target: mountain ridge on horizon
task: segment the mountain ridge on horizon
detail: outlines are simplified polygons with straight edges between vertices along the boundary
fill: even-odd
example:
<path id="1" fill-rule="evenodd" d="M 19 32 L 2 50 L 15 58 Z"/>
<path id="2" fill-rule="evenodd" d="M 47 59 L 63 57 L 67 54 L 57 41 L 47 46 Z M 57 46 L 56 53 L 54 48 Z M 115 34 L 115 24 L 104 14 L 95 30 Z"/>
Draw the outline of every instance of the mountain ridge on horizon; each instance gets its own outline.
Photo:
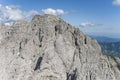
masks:
<path id="1" fill-rule="evenodd" d="M 99 42 L 107 42 L 105 43 L 109 42 L 107 43 L 112 42 L 120 42 L 120 38 L 116 37 L 117 38 L 110 36 L 112 37 L 108 36 L 100 36 L 92 35 L 88 35 L 91 37 L 95 39 Z"/>

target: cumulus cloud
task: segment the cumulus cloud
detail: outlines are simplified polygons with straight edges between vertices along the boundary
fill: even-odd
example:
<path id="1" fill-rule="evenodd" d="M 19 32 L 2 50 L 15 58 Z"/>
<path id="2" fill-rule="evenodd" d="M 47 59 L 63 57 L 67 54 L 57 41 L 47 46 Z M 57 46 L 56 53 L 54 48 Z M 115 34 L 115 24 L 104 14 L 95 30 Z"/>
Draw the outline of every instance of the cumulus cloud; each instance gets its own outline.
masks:
<path id="1" fill-rule="evenodd" d="M 4 24 L 3 23 L 7 25 L 8 25 L 15 21 L 16 20 L 28 19 L 34 15 L 39 13 L 38 12 L 33 10 L 26 12 L 21 10 L 19 6 L 12 5 L 4 6 L 0 4 L 0 24 Z"/>
<path id="2" fill-rule="evenodd" d="M 23 11 L 20 7 L 21 6 L 11 5 L 7 5 L 5 6 L 0 4 L 0 26 L 2 24 L 7 25 L 11 25 L 14 21 L 18 20 L 31 19 L 35 14 L 39 14 L 40 13 L 34 10 L 27 11 Z M 45 14 L 50 14 L 54 15 L 59 16 L 67 14 L 67 12 L 63 11 L 65 10 L 59 9 L 45 8 L 47 9 L 42 9 L 42 12 Z"/>
<path id="3" fill-rule="evenodd" d="M 67 13 L 65 11 L 61 9 L 56 9 L 49 8 L 45 9 L 42 9 L 42 13 L 43 12 L 46 14 L 50 14 L 58 16 L 65 15 Z"/>
<path id="4" fill-rule="evenodd" d="M 96 24 L 91 22 L 82 22 L 80 25 L 80 27 L 89 27 L 96 26 Z"/>
<path id="5" fill-rule="evenodd" d="M 114 0 L 112 3 L 113 5 L 120 6 L 120 0 Z"/>

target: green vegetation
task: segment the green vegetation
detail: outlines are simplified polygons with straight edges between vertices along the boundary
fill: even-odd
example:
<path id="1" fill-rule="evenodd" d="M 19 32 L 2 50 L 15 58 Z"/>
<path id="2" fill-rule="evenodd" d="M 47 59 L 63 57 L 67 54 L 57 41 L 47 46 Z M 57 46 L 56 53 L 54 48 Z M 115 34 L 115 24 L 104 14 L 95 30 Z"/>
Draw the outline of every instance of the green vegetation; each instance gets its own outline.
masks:
<path id="1" fill-rule="evenodd" d="M 102 49 L 103 54 L 110 56 L 115 56 L 120 57 L 120 42 L 101 42 L 103 43 L 99 43 Z"/>

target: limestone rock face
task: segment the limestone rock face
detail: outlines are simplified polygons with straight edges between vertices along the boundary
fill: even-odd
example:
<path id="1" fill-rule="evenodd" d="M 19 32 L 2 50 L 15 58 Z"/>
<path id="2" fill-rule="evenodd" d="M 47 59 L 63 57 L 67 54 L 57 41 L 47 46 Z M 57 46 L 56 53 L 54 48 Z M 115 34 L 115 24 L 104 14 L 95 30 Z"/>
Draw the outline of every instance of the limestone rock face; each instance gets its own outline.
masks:
<path id="1" fill-rule="evenodd" d="M 45 14 L 47 15 L 37 15 L 33 17 L 32 21 L 29 22 L 25 21 L 19 21 L 15 22 L 12 26 L 1 26 L 0 29 L 0 80 L 115 80 L 115 76 L 113 71 L 110 66 L 110 64 L 107 58 L 101 54 L 101 49 L 96 40 L 94 40 L 87 36 L 82 33 L 79 29 L 72 26 L 61 19 L 55 16 Z"/>
<path id="2" fill-rule="evenodd" d="M 111 68 L 114 72 L 116 79 L 116 80 L 120 80 L 120 59 L 116 57 L 108 57 L 109 63 L 111 66 Z"/>

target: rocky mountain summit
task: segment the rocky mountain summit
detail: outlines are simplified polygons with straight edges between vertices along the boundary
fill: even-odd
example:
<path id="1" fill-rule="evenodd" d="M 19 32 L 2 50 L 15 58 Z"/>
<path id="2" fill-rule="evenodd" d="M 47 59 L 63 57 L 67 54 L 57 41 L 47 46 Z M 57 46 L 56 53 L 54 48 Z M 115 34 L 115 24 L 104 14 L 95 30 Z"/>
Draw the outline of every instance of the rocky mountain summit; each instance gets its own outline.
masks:
<path id="1" fill-rule="evenodd" d="M 108 59 L 107 57 L 102 55 L 100 46 L 99 45 L 96 40 L 92 39 L 89 37 L 85 35 L 77 28 L 76 28 L 57 17 L 52 15 L 44 14 L 46 15 L 35 15 L 31 21 L 30 22 L 26 21 L 17 21 L 11 26 L 1 26 L 0 29 L 0 80 L 116 80 L 116 75 L 111 65 L 109 61 L 110 59 L 114 60 L 112 58 Z"/>

